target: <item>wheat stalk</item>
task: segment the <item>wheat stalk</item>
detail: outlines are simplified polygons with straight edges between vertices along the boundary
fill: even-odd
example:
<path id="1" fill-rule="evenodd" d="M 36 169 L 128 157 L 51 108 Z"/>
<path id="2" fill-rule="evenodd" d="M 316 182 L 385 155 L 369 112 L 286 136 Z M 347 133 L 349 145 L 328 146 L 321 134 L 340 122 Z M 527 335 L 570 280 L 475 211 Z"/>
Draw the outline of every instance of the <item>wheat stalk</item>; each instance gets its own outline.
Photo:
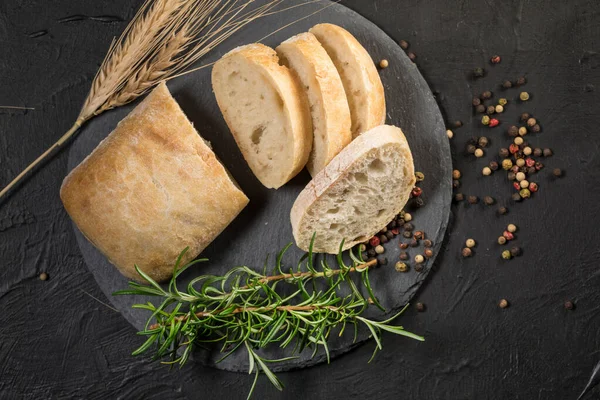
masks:
<path id="1" fill-rule="evenodd" d="M 107 110 L 127 104 L 145 93 L 161 81 L 176 77 L 210 51 L 243 27 L 261 17 L 275 13 L 274 8 L 285 0 L 270 0 L 261 6 L 251 7 L 255 0 L 146 0 L 118 39 L 113 41 L 92 83 L 90 91 L 74 124 L 64 135 L 11 181 L 0 193 L 0 200 L 33 169 L 74 135 L 85 122 Z"/>

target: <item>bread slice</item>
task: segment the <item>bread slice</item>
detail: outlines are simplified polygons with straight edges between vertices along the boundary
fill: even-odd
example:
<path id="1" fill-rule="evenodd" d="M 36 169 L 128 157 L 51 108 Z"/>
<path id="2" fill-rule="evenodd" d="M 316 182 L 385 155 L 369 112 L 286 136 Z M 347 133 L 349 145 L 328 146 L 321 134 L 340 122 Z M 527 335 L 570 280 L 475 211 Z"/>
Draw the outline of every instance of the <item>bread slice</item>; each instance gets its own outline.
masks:
<path id="1" fill-rule="evenodd" d="M 333 24 L 323 23 L 315 26 L 309 30 L 319 41 L 333 62 L 341 78 L 345 91 L 350 109 L 352 122 L 352 135 L 354 139 L 360 134 L 374 127 L 385 123 L 386 111 L 384 89 L 377 69 L 372 59 L 366 50 L 353 35 L 341 27 Z"/>
<path id="2" fill-rule="evenodd" d="M 255 175 L 263 185 L 269 188 L 279 188 L 300 172 L 307 162 L 312 145 L 312 129 L 310 113 L 307 101 L 300 83 L 287 67 L 280 65 L 276 52 L 272 49 L 261 44 L 251 44 L 234 49 L 225 55 L 214 66 L 212 72 L 212 85 L 218 104 L 229 127 L 244 157 Z"/>
<path id="3" fill-rule="evenodd" d="M 164 281 L 171 277 L 176 259 L 185 247 L 189 248 L 182 260 L 182 266 L 194 258 L 217 237 L 248 203 L 248 199 L 228 174 L 213 152 L 199 135 L 169 92 L 163 82 L 155 89 L 94 149 L 92 153 L 65 178 L 60 193 L 64 207 L 79 229 L 126 277 L 137 280 L 141 279 L 134 267 L 135 263 L 156 281 Z"/>
<path id="4" fill-rule="evenodd" d="M 343 250 L 367 240 L 384 227 L 401 211 L 408 199 L 415 182 L 413 159 L 409 146 L 401 130 L 395 126 L 382 125 L 362 134 L 336 156 L 328 166 L 313 178 L 297 198 L 291 210 L 291 221 L 295 240 L 298 247 L 307 252 L 314 232 L 316 234 L 313 250 L 317 252 L 336 254 L 339 250 L 340 243 L 345 239 Z"/>
<path id="5" fill-rule="evenodd" d="M 352 139 L 350 111 L 341 79 L 333 63 L 314 35 L 310 33 L 302 33 L 285 41 L 278 46 L 276 50 L 283 64 L 289 66 L 299 77 L 307 93 L 311 112 L 314 138 L 312 151 L 308 161 L 307 168 L 313 177 L 327 165 Z"/>

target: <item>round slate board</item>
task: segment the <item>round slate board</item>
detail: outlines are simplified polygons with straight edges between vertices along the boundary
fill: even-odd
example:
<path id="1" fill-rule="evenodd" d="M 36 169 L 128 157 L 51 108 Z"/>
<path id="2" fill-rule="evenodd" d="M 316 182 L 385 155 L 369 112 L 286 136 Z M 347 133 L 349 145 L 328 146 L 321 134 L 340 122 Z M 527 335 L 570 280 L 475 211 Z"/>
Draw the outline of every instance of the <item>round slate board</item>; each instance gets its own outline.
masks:
<path id="1" fill-rule="evenodd" d="M 277 29 L 310 14 L 314 14 L 266 38 L 263 43 L 275 47 L 282 41 L 321 22 L 338 24 L 353 33 L 375 60 L 388 59 L 390 67 L 380 72 L 385 89 L 387 108 L 387 123 L 401 127 L 407 138 L 414 156 L 416 170 L 424 173 L 426 178 L 422 185 L 426 206 L 413 213 L 417 229 L 423 230 L 434 243 L 434 252 L 439 251 L 448 221 L 451 201 L 451 162 L 449 146 L 442 117 L 432 94 L 416 66 L 396 43 L 376 26 L 356 13 L 339 4 L 325 2 L 307 4 L 282 13 L 267 17 L 237 33 L 202 60 L 202 64 L 213 62 L 233 47 L 258 41 Z M 169 82 L 170 90 L 200 134 L 211 142 L 215 152 L 249 198 L 250 203 L 239 216 L 201 255 L 211 261 L 193 268 L 180 278 L 181 288 L 197 274 L 222 274 L 232 267 L 243 264 L 261 271 L 268 253 L 272 261 L 277 252 L 293 239 L 289 215 L 294 200 L 311 178 L 305 170 L 278 191 L 265 189 L 254 176 L 241 155 L 221 115 L 211 89 L 209 67 Z M 398 237 L 386 245 L 387 266 L 374 270 L 370 275 L 372 287 L 387 312 L 383 313 L 373 307 L 366 316 L 380 320 L 397 311 L 409 301 L 426 277 L 434 260 L 428 260 L 421 272 L 397 273 L 393 267 L 399 255 Z M 78 243 L 88 267 L 106 296 L 131 324 L 141 330 L 149 314 L 145 311 L 131 309 L 132 304 L 157 299 L 126 296 L 112 296 L 113 292 L 127 287 L 127 280 L 84 237 L 75 227 Z M 135 107 L 134 103 L 106 113 L 94 119 L 85 126 L 72 146 L 69 157 L 69 171 L 78 165 L 115 127 Z M 222 362 L 214 364 L 220 358 L 219 347 L 198 350 L 193 356 L 196 361 L 226 370 L 247 371 L 248 359 L 244 351 L 239 351 Z M 331 358 L 343 353 L 369 338 L 367 329 L 360 329 L 356 343 L 351 332 L 340 338 L 334 334 L 329 345 Z M 273 365 L 273 370 L 278 371 L 308 366 L 326 360 L 322 351 L 311 359 L 311 351 L 304 351 L 298 358 Z M 290 355 L 290 351 L 274 346 L 261 352 L 267 358 L 281 358 Z M 304 252 L 292 245 L 283 261 L 293 267 Z M 302 1 L 287 1 L 288 6 Z M 410 330 L 410 322 L 401 321 Z"/>

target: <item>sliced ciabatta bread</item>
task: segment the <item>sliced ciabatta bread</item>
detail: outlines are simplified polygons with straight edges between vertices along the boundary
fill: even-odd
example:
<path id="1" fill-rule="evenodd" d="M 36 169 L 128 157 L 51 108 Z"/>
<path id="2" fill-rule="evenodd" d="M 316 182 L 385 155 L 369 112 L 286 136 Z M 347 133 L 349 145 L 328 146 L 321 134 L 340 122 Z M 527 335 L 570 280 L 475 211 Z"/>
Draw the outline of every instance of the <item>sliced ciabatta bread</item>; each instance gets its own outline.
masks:
<path id="1" fill-rule="evenodd" d="M 306 251 L 310 245 L 312 234 L 316 233 L 313 251 L 318 252 L 336 254 L 339 250 L 340 243 L 345 240 L 343 250 L 367 240 L 384 227 L 401 211 L 408 199 L 415 182 L 413 159 L 409 146 L 401 130 L 395 126 L 381 125 L 362 134 L 336 156 L 306 187 L 297 198 L 291 210 L 291 221 L 295 240 L 298 247 Z"/>
<path id="2" fill-rule="evenodd" d="M 299 77 L 307 93 L 311 112 L 314 137 L 313 147 L 308 161 L 307 168 L 313 177 L 327 165 L 352 139 L 350 111 L 341 79 L 333 62 L 313 34 L 309 33 L 302 33 L 285 41 L 278 46 L 276 50 L 283 64 L 289 66 Z"/>
<path id="3" fill-rule="evenodd" d="M 256 177 L 268 188 L 279 188 L 300 172 L 307 162 L 312 144 L 312 130 L 310 113 L 305 95 L 298 79 L 287 67 L 280 65 L 276 52 L 272 49 L 261 44 L 250 44 L 235 49 L 223 56 L 214 66 L 212 72 L 212 85 L 218 104 L 229 127 L 243 155 Z"/>
<path id="4" fill-rule="evenodd" d="M 350 108 L 352 123 L 352 132 L 353 138 L 374 127 L 385 123 L 386 113 L 384 90 L 377 68 L 369 54 L 353 35 L 341 27 L 333 24 L 325 23 L 316 25 L 309 30 L 318 40 L 326 51 L 337 69 L 342 81 Z"/>

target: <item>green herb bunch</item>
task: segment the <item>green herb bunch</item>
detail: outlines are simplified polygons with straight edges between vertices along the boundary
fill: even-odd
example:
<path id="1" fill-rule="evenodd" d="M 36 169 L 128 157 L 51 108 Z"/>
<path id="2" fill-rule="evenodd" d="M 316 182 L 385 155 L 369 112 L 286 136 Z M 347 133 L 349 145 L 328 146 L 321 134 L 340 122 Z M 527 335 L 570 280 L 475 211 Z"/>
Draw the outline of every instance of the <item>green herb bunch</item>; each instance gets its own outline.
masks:
<path id="1" fill-rule="evenodd" d="M 384 321 L 374 321 L 361 315 L 370 304 L 384 310 L 377 300 L 369 281 L 369 271 L 377 263 L 364 261 L 349 250 L 352 265 L 346 265 L 340 251 L 336 258 L 336 268 L 331 268 L 324 257 L 319 263 L 320 269 L 315 268 L 311 242 L 310 251 L 299 260 L 295 269 L 284 270 L 282 259 L 291 242 L 277 256 L 273 272 L 267 276 L 266 267 L 262 274 L 244 266 L 234 268 L 222 276 L 204 275 L 192 279 L 184 292 L 177 287 L 177 278 L 190 267 L 207 259 L 198 259 L 180 268 L 180 261 L 187 249 L 182 252 L 174 267 L 173 276 L 166 290 L 136 266 L 136 270 L 149 285 L 129 282 L 129 290 L 115 291 L 114 295 L 138 295 L 155 296 L 163 299 L 157 307 L 152 303 L 132 305 L 134 308 L 147 310 L 151 312 L 144 329 L 137 333 L 148 338 L 132 355 L 137 355 L 155 348 L 154 359 L 167 360 L 162 363 L 184 365 L 195 346 L 213 342 L 221 343 L 222 361 L 240 348 L 246 349 L 249 360 L 249 373 L 256 374 L 248 396 L 250 399 L 261 370 L 278 390 L 283 390 L 283 384 L 267 365 L 288 360 L 305 349 L 312 349 L 312 357 L 322 347 L 329 363 L 328 340 L 334 329 L 340 337 L 349 325 L 353 328 L 355 342 L 360 324 L 368 328 L 376 343 L 373 355 L 382 348 L 381 333 L 385 331 L 423 341 L 422 337 L 405 331 L 402 326 L 390 325 L 404 310 Z M 267 359 L 258 354 L 257 350 L 275 344 L 283 348 L 293 345 L 292 356 L 281 359 Z M 282 295 L 278 285 L 291 285 L 291 294 Z M 343 286 L 349 288 L 349 295 L 339 295 Z M 361 294 L 359 286 L 363 286 L 368 296 Z M 359 275 L 359 285 L 351 277 Z M 322 279 L 326 284 L 317 285 Z"/>

